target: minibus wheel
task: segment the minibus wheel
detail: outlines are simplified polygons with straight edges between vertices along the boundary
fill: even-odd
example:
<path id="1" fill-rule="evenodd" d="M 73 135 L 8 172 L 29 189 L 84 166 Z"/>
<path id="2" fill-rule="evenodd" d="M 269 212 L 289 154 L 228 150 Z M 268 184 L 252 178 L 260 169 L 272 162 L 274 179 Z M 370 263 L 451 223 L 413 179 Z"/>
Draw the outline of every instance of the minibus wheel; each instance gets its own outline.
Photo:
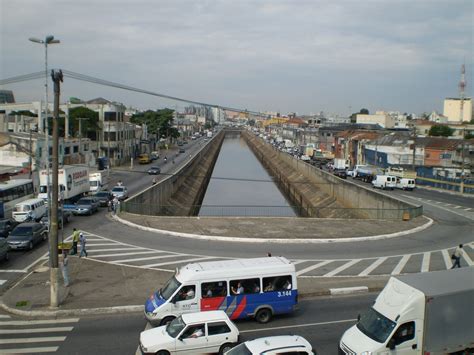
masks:
<path id="1" fill-rule="evenodd" d="M 258 322 L 262 324 L 267 323 L 269 322 L 272 316 L 272 313 L 270 309 L 266 308 L 261 308 L 256 314 L 255 318 L 257 321 Z"/>
<path id="2" fill-rule="evenodd" d="M 169 323 L 175 319 L 176 318 L 172 316 L 168 316 L 168 317 L 163 318 L 161 322 L 160 321 L 160 326 L 168 325 Z"/>

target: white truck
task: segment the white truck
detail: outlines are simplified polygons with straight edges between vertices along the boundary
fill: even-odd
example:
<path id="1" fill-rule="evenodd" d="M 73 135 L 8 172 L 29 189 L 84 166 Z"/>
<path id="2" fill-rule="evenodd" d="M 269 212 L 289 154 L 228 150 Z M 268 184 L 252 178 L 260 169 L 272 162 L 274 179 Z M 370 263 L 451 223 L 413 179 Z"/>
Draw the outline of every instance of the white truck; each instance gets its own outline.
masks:
<path id="1" fill-rule="evenodd" d="M 94 172 L 90 172 L 89 175 L 90 193 L 95 193 L 104 190 L 108 189 L 108 172 L 106 171 L 96 171 Z"/>
<path id="2" fill-rule="evenodd" d="M 335 158 L 333 164 L 333 168 L 339 170 L 344 170 L 348 168 L 349 166 L 348 162 L 346 159 L 340 158 Z"/>
<path id="3" fill-rule="evenodd" d="M 78 198 L 89 192 L 90 187 L 89 180 L 89 167 L 85 165 L 65 165 L 58 170 L 59 199 L 66 201 Z M 48 175 L 46 170 L 40 170 L 40 185 L 38 197 L 47 200 L 48 198 L 48 190 L 47 177 Z M 52 184 L 52 176 L 50 168 L 49 184 L 50 188 Z"/>
<path id="4" fill-rule="evenodd" d="M 403 354 L 430 355 L 459 353 L 466 354 L 472 354 L 474 350 L 474 272 L 471 266 L 457 269 L 422 273 L 391 277 L 371 308 L 358 318 L 358 322 L 344 333 L 339 344 L 339 354 L 384 354 L 388 355 Z"/>

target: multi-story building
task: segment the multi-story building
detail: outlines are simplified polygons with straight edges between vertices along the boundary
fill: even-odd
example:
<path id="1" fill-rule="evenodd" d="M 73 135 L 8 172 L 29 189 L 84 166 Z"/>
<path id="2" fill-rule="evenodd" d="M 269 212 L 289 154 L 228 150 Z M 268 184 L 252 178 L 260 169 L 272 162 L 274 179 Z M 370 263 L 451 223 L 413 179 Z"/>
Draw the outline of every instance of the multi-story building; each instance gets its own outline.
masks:
<path id="1" fill-rule="evenodd" d="M 389 114 L 383 111 L 377 111 L 376 114 L 357 114 L 356 117 L 356 123 L 359 124 L 371 124 L 376 125 L 377 123 L 380 127 L 385 128 L 394 128 L 395 126 L 395 119 Z"/>
<path id="2" fill-rule="evenodd" d="M 444 106 L 443 115 L 447 117 L 450 122 L 468 122 L 472 119 L 473 109 L 472 111 L 473 105 L 471 98 L 465 98 L 462 100 L 459 98 L 446 98 L 444 101 Z M 461 115 L 461 105 L 462 107 L 462 118 Z"/>

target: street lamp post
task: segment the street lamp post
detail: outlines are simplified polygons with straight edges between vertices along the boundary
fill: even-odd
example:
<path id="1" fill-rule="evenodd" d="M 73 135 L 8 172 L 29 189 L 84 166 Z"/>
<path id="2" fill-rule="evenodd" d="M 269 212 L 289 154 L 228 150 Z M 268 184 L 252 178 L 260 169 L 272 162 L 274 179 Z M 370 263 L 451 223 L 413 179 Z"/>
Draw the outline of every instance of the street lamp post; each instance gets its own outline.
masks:
<path id="1" fill-rule="evenodd" d="M 49 205 L 51 200 L 50 175 L 50 165 L 49 142 L 49 125 L 48 121 L 49 117 L 48 98 L 48 44 L 57 44 L 61 42 L 59 40 L 55 39 L 53 35 L 47 35 L 44 40 L 39 39 L 34 37 L 29 38 L 30 41 L 35 43 L 44 44 L 45 50 L 45 120 L 44 127 L 42 127 L 43 132 L 45 135 L 45 142 L 46 172 L 47 175 L 46 180 L 48 200 Z M 48 223 L 52 222 L 51 221 L 51 208 L 48 208 L 48 216 L 49 214 Z"/>

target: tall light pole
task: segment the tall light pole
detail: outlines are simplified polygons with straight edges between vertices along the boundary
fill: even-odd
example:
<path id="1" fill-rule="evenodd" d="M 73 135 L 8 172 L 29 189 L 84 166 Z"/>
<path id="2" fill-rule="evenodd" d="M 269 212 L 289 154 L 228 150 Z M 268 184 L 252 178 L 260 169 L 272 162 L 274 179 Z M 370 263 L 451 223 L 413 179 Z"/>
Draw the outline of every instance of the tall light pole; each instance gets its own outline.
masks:
<path id="1" fill-rule="evenodd" d="M 46 177 L 47 187 L 48 202 L 50 205 L 51 197 L 50 179 L 49 144 L 49 125 L 48 120 L 49 116 L 48 99 L 48 44 L 57 44 L 61 42 L 56 39 L 55 40 L 53 35 L 47 35 L 44 40 L 39 39 L 34 37 L 29 38 L 30 41 L 35 43 L 44 44 L 45 50 L 45 126 L 43 129 L 43 133 L 45 133 L 45 145 L 46 169 L 47 179 Z M 51 215 L 51 208 L 48 208 L 49 218 Z M 51 218 L 48 219 L 50 224 Z"/>

